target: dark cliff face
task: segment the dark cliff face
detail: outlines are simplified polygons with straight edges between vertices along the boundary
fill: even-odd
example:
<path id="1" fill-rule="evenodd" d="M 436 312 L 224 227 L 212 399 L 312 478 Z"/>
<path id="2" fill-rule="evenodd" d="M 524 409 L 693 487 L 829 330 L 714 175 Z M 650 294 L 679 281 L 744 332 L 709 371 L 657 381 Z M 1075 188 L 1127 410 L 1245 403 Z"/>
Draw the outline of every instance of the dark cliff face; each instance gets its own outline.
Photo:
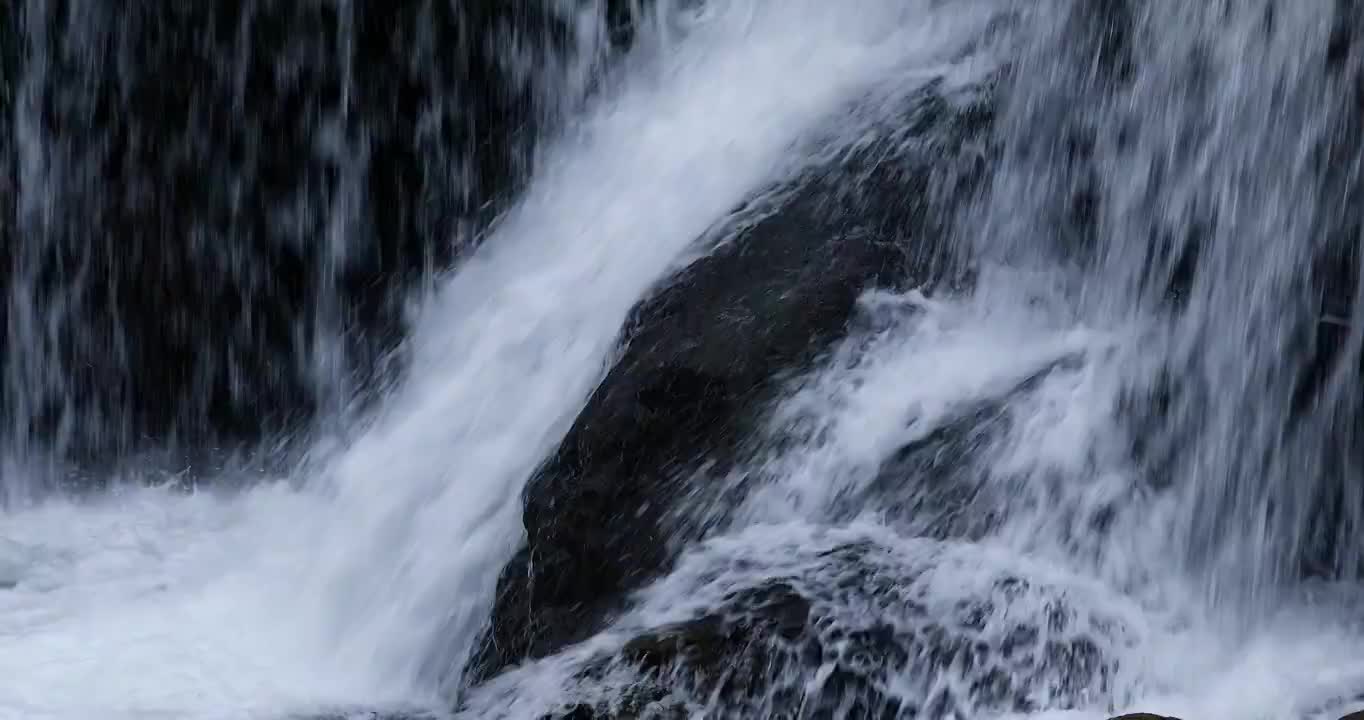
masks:
<path id="1" fill-rule="evenodd" d="M 584 47 L 572 19 L 546 3 L 300 3 L 263 0 L 209 5 L 153 0 L 108 5 L 59 1 L 7 4 L 0 12 L 3 202 L 5 347 L 25 347 L 24 354 L 8 353 L 1 392 L 11 452 L 42 445 L 68 458 L 96 460 L 153 446 L 245 446 L 306 426 L 322 405 L 335 406 L 380 375 L 404 332 L 403 303 L 424 278 L 450 265 L 506 203 L 528 172 L 533 140 L 554 122 L 563 71 L 600 61 L 610 46 Z M 604 29 L 609 14 L 618 42 L 628 42 L 633 2 L 596 5 Z"/>

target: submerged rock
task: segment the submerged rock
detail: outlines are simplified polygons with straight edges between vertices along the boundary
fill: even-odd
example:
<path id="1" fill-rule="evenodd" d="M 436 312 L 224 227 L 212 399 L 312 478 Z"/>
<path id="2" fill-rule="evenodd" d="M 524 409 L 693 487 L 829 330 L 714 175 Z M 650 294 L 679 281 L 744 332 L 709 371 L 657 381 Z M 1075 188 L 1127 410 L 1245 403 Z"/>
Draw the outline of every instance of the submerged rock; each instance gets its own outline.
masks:
<path id="1" fill-rule="evenodd" d="M 953 278 L 948 243 L 954 205 L 972 194 L 984 166 L 981 140 L 991 118 L 986 99 L 972 92 L 964 103 L 932 86 L 909 97 L 893 127 L 882 131 L 882 140 L 848 152 L 840 161 L 808 171 L 779 193 L 774 208 L 742 211 L 716 234 L 734 236 L 636 309 L 627 331 L 624 353 L 582 411 L 555 454 L 528 485 L 524 518 L 529 544 L 503 572 L 489 637 L 474 671 L 481 678 L 522 659 L 543 656 L 600 628 L 629 590 L 665 570 L 676 551 L 665 522 L 684 494 L 694 491 L 683 482 L 705 461 L 714 473 L 735 460 L 753 426 L 787 374 L 808 366 L 845 328 L 859 296 L 869 287 L 914 285 Z"/>
<path id="2" fill-rule="evenodd" d="M 438 720 L 442 715 L 428 711 L 414 710 L 410 711 L 396 710 L 373 710 L 352 708 L 319 714 L 298 715 L 288 717 L 282 720 Z"/>
<path id="3" fill-rule="evenodd" d="M 580 656 L 577 673 L 561 697 L 562 706 L 545 718 L 797 717 L 942 718 L 1082 707 L 1107 693 L 1117 665 L 1113 648 L 1130 640 L 1120 618 L 1093 609 L 1110 603 L 1070 586 L 1062 587 L 1027 579 L 1028 567 L 1010 568 L 969 545 L 832 531 L 775 550 L 759 549 L 741 538 L 717 543 L 683 558 L 677 571 L 639 595 L 640 606 L 595 639 L 564 657 Z M 498 719 L 517 714 L 475 696 L 465 715 Z M 521 676 L 535 684 L 544 669 L 533 662 L 497 682 Z M 507 698 L 521 697 L 503 686 Z"/>

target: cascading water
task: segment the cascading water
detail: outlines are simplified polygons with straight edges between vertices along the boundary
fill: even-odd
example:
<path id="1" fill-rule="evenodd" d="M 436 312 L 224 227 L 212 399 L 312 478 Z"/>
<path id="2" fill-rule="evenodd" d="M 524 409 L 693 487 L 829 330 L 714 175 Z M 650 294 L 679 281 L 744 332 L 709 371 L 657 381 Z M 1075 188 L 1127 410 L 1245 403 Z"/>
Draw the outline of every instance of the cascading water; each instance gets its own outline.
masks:
<path id="1" fill-rule="evenodd" d="M 969 205 L 961 241 L 976 249 L 975 289 L 963 297 L 873 293 L 865 299 L 865 324 L 771 411 L 768 429 L 736 472 L 691 481 L 731 488 L 694 511 L 708 534 L 596 638 L 495 680 L 469 709 L 469 716 L 534 716 L 511 699 L 538 692 L 544 705 L 610 712 L 749 717 L 791 713 L 813 717 L 970 716 L 1061 708 L 1101 713 L 1145 702 L 1186 717 L 1293 717 L 1357 703 L 1361 668 L 1357 589 L 1304 578 L 1358 580 L 1357 342 L 1325 314 L 1352 296 L 1357 242 L 1357 148 L 1343 135 L 1356 125 L 1347 10 L 1234 1 L 1207 5 L 1045 4 L 1022 9 L 1018 49 L 994 137 L 1000 157 L 984 200 Z"/>
<path id="2" fill-rule="evenodd" d="M 390 11 L 355 2 L 248 3 L 218 12 L 147 1 L 124 7 L 74 1 L 0 9 L 5 111 L 6 315 L 0 493 L 0 718 L 578 717 L 967 717 L 1153 710 L 1192 718 L 1335 717 L 1364 701 L 1360 446 L 1359 174 L 1364 28 L 1347 3 L 870 0 L 856 10 L 821 1 L 422 3 Z M 723 346 L 765 343 L 793 317 L 837 316 L 838 303 L 800 284 L 839 283 L 859 299 L 835 340 L 784 368 L 774 339 L 757 383 L 723 375 L 747 356 L 681 365 L 711 326 L 748 328 Z M 551 601 L 575 581 L 539 564 L 576 532 L 621 532 L 653 559 L 598 601 Z M 269 471 L 190 469 L 165 484 L 157 453 L 241 454 Z M 811 245 L 876 259 L 866 273 L 787 265 Z M 593 442 L 619 455 L 651 442 L 663 449 L 657 474 L 637 458 L 592 477 Z M 603 482 L 630 487 L 641 500 L 575 529 Z M 716 446 L 702 423 L 660 417 L 690 401 L 727 418 Z M 711 317 L 728 283 L 763 291 Z M 622 425 L 602 406 L 625 401 Z M 523 603 L 532 623 L 510 630 Z"/>
<path id="3" fill-rule="evenodd" d="M 1336 11 L 1261 2 L 1234 2 L 1195 7 L 1155 4 L 1127 9 L 1130 30 L 1124 39 L 1105 38 L 1091 65 L 1056 61 L 1067 26 L 1040 44 L 1021 89 L 1028 102 L 1007 142 L 1034 155 L 1004 166 L 1010 206 L 1011 225 L 989 228 L 990 242 L 1032 246 L 1055 218 L 1057 199 L 1085 215 L 1068 251 L 1092 265 L 1077 291 L 1086 321 L 1149 323 L 1127 379 L 1139 399 L 1162 395 L 1159 416 L 1138 431 L 1150 452 L 1137 460 L 1145 482 L 1172 486 L 1183 513 L 1170 528 L 1174 551 L 1231 603 L 1246 599 L 1300 572 L 1314 524 L 1343 534 L 1325 540 L 1338 556 L 1315 558 L 1331 575 L 1357 576 L 1358 505 L 1346 497 L 1320 502 L 1354 484 L 1355 350 L 1346 347 L 1315 396 L 1303 402 L 1310 372 L 1322 372 L 1318 350 L 1334 341 L 1320 322 L 1326 300 L 1350 297 L 1353 287 L 1333 288 L 1334 298 L 1323 297 L 1322 259 L 1336 277 L 1355 277 L 1351 248 L 1358 242 L 1357 151 L 1345 138 L 1358 118 L 1344 69 L 1329 60 L 1333 24 L 1348 21 L 1348 8 Z M 1061 117 L 1042 99 L 1064 94 L 1078 109 Z M 1069 163 L 1037 162 L 1035 153 L 1048 144 Z M 1332 520 L 1312 515 L 1333 504 L 1342 514 Z"/>

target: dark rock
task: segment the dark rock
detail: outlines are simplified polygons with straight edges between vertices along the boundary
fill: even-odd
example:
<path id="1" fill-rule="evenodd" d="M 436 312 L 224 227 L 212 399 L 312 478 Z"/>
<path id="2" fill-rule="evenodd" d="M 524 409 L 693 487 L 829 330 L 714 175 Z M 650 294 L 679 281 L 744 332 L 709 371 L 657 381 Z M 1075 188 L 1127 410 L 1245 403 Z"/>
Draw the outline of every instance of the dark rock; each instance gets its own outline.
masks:
<path id="1" fill-rule="evenodd" d="M 90 463 L 167 445 L 241 448 L 298 429 L 392 369 L 391 354 L 405 332 L 404 302 L 426 277 L 451 265 L 510 200 L 528 174 L 534 137 L 554 122 L 550 98 L 561 91 L 556 73 L 580 60 L 571 19 L 540 2 L 354 4 L 250 2 L 203 5 L 154 0 L 92 5 L 56 0 L 0 7 L 0 237 L 8 251 L 0 271 L 4 346 L 23 345 L 0 365 L 0 404 L 8 452 L 44 451 Z M 611 22 L 624 29 L 639 4 L 610 0 Z M 12 149 L 16 139 L 38 154 L 40 166 L 21 171 Z M 15 111 L 21 80 L 34 106 Z M 345 357 L 332 369 L 315 364 L 334 355 Z"/>
<path id="2" fill-rule="evenodd" d="M 642 698 L 631 698 L 618 707 L 599 707 L 582 703 L 566 707 L 559 711 L 541 716 L 540 720 L 685 720 L 690 717 L 682 704 Z"/>
<path id="3" fill-rule="evenodd" d="M 1101 648 L 1113 641 L 1114 625 L 1071 604 L 1060 591 L 1005 574 L 983 587 L 984 593 L 933 587 L 925 572 L 939 556 L 871 543 L 851 543 L 792 560 L 789 567 L 752 567 L 746 581 L 719 569 L 700 575 L 718 586 L 738 585 L 713 606 L 684 621 L 639 630 L 614 656 L 590 662 L 578 679 L 589 685 L 606 676 L 605 668 L 631 667 L 638 672 L 638 682 L 623 691 L 635 699 L 633 706 L 670 707 L 668 698 L 687 698 L 691 717 L 918 717 L 924 720 L 1034 710 L 1033 693 L 1044 686 L 1057 707 L 1074 707 L 1105 688 L 1115 665 Z M 618 718 L 644 716 L 588 703 L 571 706 L 574 713 L 551 717 Z M 1045 638 L 1018 607 L 1033 607 L 1040 600 L 1049 612 Z M 964 593 L 954 603 L 940 593 Z M 1011 649 L 1001 652 L 1002 638 L 1008 637 Z M 689 591 L 707 594 L 704 582 Z"/>
<path id="4" fill-rule="evenodd" d="M 735 617 L 706 616 L 638 637 L 626 644 L 621 654 L 625 659 L 647 670 L 659 670 L 678 663 L 716 668 L 729 664 L 758 638 L 783 639 L 793 643 L 804 634 L 810 623 L 810 603 L 789 585 L 777 583 L 734 598 L 734 605 L 744 611 Z"/>
<path id="5" fill-rule="evenodd" d="M 672 523 L 682 495 L 704 490 L 684 482 L 705 458 L 714 474 L 733 462 L 786 374 L 808 366 L 845 329 L 860 293 L 875 285 L 895 287 L 955 278 L 947 244 L 954 206 L 945 201 L 970 197 L 983 169 L 977 143 L 990 120 L 987 102 L 974 95 L 964 106 L 932 87 L 907 99 L 905 114 L 883 133 L 885 141 L 859 151 L 843 164 L 815 169 L 798 178 L 779 207 L 739 229 L 737 236 L 688 268 L 673 283 L 637 308 L 629 325 L 624 354 L 589 401 L 557 451 L 528 485 L 524 517 L 529 543 L 503 573 L 488 642 L 474 668 L 481 678 L 522 658 L 538 657 L 594 632 L 621 603 L 625 592 L 666 569 L 682 530 Z"/>

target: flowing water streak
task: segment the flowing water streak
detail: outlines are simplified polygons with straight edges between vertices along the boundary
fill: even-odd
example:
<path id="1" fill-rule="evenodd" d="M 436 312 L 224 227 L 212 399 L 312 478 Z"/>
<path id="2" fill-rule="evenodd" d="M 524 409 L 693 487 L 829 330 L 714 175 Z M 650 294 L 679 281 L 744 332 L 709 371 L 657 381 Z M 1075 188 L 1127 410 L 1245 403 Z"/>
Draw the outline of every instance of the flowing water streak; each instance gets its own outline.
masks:
<path id="1" fill-rule="evenodd" d="M 30 285 L 35 279 L 15 272 L 6 308 L 6 347 L 26 347 L 26 352 L 8 354 L 4 366 L 6 388 L 26 388 L 22 396 L 5 398 L 6 439 L 16 446 L 6 449 L 0 457 L 5 478 L 0 483 L 0 508 L 27 501 L 36 493 L 32 481 L 30 436 L 38 430 L 33 425 L 39 409 L 35 400 L 48 393 L 61 392 L 53 384 L 56 374 L 44 372 L 55 360 L 52 333 L 69 310 L 63 302 L 41 309 L 35 307 L 38 295 Z M 41 94 L 40 79 L 47 75 L 47 23 L 37 21 L 32 13 L 22 15 L 24 34 L 30 46 L 37 49 L 12 96 L 12 119 L 15 173 L 21 180 L 17 183 L 15 209 L 16 227 L 45 227 L 52 222 L 52 209 L 46 200 L 55 194 L 43 148 L 39 117 Z M 23 267 L 25 254 L 37 251 L 33 243 L 17 243 L 12 261 L 16 267 Z M 14 13 L 9 13 L 7 20 L 17 25 Z"/>
<path id="2" fill-rule="evenodd" d="M 1174 514 L 1153 513 L 1145 532 L 1170 538 L 1141 562 L 1155 569 L 1180 556 L 1184 571 L 1202 579 L 1204 597 L 1228 617 L 1252 618 L 1273 608 L 1280 588 L 1309 564 L 1334 576 L 1356 577 L 1359 542 L 1346 531 L 1357 526 L 1359 509 L 1337 493 L 1359 481 L 1356 392 L 1342 392 L 1357 363 L 1357 347 L 1340 359 L 1335 384 L 1305 408 L 1294 402 L 1319 359 L 1322 279 L 1315 273 L 1323 258 L 1349 258 L 1359 239 L 1351 198 L 1358 176 L 1332 170 L 1357 164 L 1358 148 L 1339 141 L 1354 125 L 1349 91 L 1338 85 L 1328 60 L 1333 8 L 1269 0 L 1233 0 L 1195 5 L 1173 2 L 1119 3 L 1108 17 L 1081 2 L 1037 14 L 1032 52 L 1024 56 L 1007 116 L 1004 144 L 1011 149 L 999 174 L 998 208 L 984 236 L 986 252 L 1005 251 L 1047 262 L 1057 252 L 1077 259 L 1076 300 L 1092 324 L 1146 323 L 1139 349 L 1124 355 L 1109 391 L 1117 408 L 1127 392 L 1128 411 L 1148 414 L 1149 422 L 1134 429 L 1144 449 L 1135 466 L 1135 483 L 1175 489 Z M 1311 557 L 1318 524 L 1334 526 L 1335 558 Z M 1347 259 L 1331 271 L 1350 275 Z M 1341 515 L 1321 514 L 1335 504 Z"/>
<path id="3" fill-rule="evenodd" d="M 16 502 L 67 488 L 62 471 L 74 466 L 87 476 L 69 484 L 83 490 L 103 484 L 104 465 L 152 452 L 204 476 L 215 471 L 180 455 L 269 454 L 281 434 L 301 449 L 312 419 L 328 433 L 348 426 L 342 409 L 360 389 L 367 408 L 374 379 L 390 380 L 390 351 L 406 328 L 401 309 L 408 292 L 472 245 L 474 232 L 523 185 L 534 137 L 581 104 L 609 51 L 604 0 L 518 6 L 439 2 L 376 5 L 334 0 L 282 3 L 258 0 L 215 6 L 153 1 L 126 7 L 82 0 L 49 3 L 31 0 L 3 5 L 4 159 L 6 182 L 4 232 L 13 238 L 0 284 L 5 301 L 5 349 L 0 365 L 0 456 L 16 466 L 0 480 L 0 491 Z"/>
<path id="4" fill-rule="evenodd" d="M 16 503 L 62 488 L 62 463 L 96 464 L 145 450 L 175 452 L 177 440 L 203 441 L 211 424 L 231 436 L 231 414 L 251 405 L 248 436 L 278 430 L 277 419 L 298 411 L 296 390 L 312 391 L 323 405 L 343 391 L 338 282 L 355 232 L 356 193 L 366 168 L 353 143 L 358 132 L 350 120 L 350 7 L 301 6 L 276 12 L 249 1 L 219 14 L 154 2 L 127 8 L 78 1 L 67 3 L 13 2 L 5 7 L 16 92 L 6 124 L 16 148 L 13 170 L 17 200 L 12 229 L 16 238 L 5 277 L 6 349 L 0 395 L 7 421 L 0 433 L 0 455 L 15 468 L 0 479 L 0 490 Z M 294 102 L 294 116 L 281 123 L 260 97 Z M 290 159 L 272 148 L 300 126 L 308 137 L 289 146 Z M 272 407 L 262 407 L 250 395 L 267 386 Z M 335 47 L 325 40 L 327 18 L 336 18 Z M 167 81 L 168 63 L 194 82 Z M 299 268 L 317 238 L 316 266 Z M 332 65 L 339 66 L 335 92 L 325 82 Z"/>

